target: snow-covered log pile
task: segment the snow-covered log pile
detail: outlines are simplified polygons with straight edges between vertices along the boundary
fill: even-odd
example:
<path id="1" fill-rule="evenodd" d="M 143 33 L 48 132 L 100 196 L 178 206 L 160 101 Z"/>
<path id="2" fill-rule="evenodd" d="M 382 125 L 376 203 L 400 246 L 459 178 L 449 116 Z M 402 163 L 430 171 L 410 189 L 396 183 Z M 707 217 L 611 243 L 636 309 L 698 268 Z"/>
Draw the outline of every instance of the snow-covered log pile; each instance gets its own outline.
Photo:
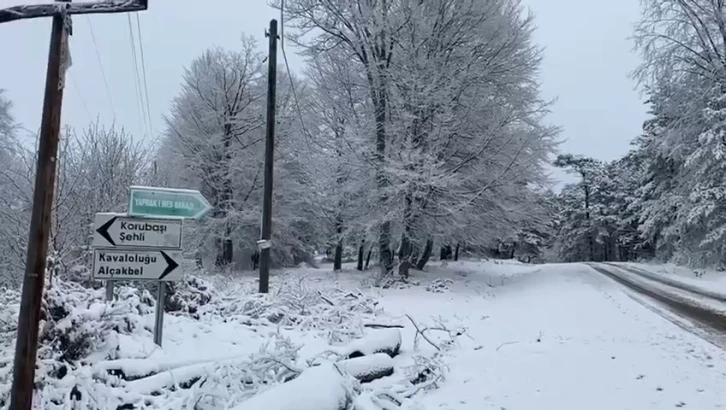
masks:
<path id="1" fill-rule="evenodd" d="M 384 353 L 390 357 L 394 357 L 398 354 L 401 347 L 402 339 L 400 330 L 394 328 L 374 331 L 365 336 L 350 343 L 343 351 L 344 355 L 351 359 L 363 356 L 372 355 L 378 353 Z"/>
<path id="2" fill-rule="evenodd" d="M 394 358 L 399 354 L 402 343 L 401 332 L 397 329 L 374 330 L 362 338 L 354 340 L 346 346 L 324 352 L 308 361 L 309 368 L 303 371 L 300 376 L 293 380 L 271 388 L 242 403 L 234 410 L 268 409 L 272 410 L 293 408 L 307 410 L 391 410 L 401 408 L 418 392 L 435 384 L 440 378 L 440 373 L 443 365 L 428 360 L 419 363 L 420 356 L 414 356 L 414 364 L 403 371 L 396 379 L 396 365 Z M 382 383 L 376 386 L 371 386 L 375 380 Z M 388 384 L 382 382 L 390 376 Z"/>
<path id="3" fill-rule="evenodd" d="M 340 371 L 353 377 L 362 383 L 367 383 L 387 376 L 391 376 L 394 372 L 394 362 L 391 357 L 383 353 L 378 353 L 368 356 L 364 356 L 343 360 L 335 364 Z"/>
<path id="4" fill-rule="evenodd" d="M 221 408 L 286 408 L 280 397 L 290 397 L 297 409 L 305 403 L 315 403 L 317 410 L 344 410 L 393 409 L 401 407 L 422 389 L 435 385 L 442 376 L 443 364 L 430 355 L 399 354 L 404 347 L 400 324 L 387 320 L 377 300 L 361 291 L 346 291 L 305 280 L 285 280 L 273 294 L 262 296 L 233 289 L 216 290 L 210 281 L 190 277 L 177 284 L 166 304 L 177 317 L 165 322 L 165 339 L 173 344 L 162 349 L 153 344 L 152 331 L 155 301 L 146 289 L 127 286 L 116 286 L 117 301 L 106 303 L 103 289 L 90 289 L 75 283 L 57 279 L 46 289 L 41 326 L 36 404 L 41 409 L 188 409 L 209 410 Z M 8 406 L 19 296 L 15 291 L 0 292 L 0 409 Z M 214 333 L 207 341 L 223 338 L 245 347 L 242 354 L 226 354 L 197 343 L 184 329 Z M 230 334 L 218 329 L 225 327 L 234 331 Z M 165 353 L 170 347 L 181 353 Z"/>
<path id="5" fill-rule="evenodd" d="M 332 364 L 326 363 L 306 370 L 293 380 L 265 391 L 238 405 L 234 410 L 288 410 L 292 409 L 299 410 L 346 410 L 350 408 L 356 388 L 349 377 Z"/>

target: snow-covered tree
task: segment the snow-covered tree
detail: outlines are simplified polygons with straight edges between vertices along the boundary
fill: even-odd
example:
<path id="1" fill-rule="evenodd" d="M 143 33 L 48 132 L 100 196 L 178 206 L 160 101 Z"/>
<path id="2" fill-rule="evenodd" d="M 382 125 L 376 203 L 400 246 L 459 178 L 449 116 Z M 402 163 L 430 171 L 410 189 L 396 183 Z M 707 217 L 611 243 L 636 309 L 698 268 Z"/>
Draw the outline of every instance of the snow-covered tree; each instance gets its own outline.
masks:
<path id="1" fill-rule="evenodd" d="M 0 88 L 0 163 L 3 167 L 0 171 L 0 216 L 0 237 L 4 238 L 0 243 L 0 285 L 17 285 L 20 279 L 25 256 L 30 209 L 26 207 L 25 196 L 29 192 L 21 182 L 25 174 L 26 168 L 23 163 L 23 159 L 17 152 L 18 144 L 16 138 L 16 132 L 17 126 L 12 115 L 12 103 L 4 94 Z"/>
<path id="2" fill-rule="evenodd" d="M 367 211 L 368 225 L 378 232 L 378 251 L 383 274 L 392 271 L 392 240 L 397 237 L 400 273 L 404 276 L 411 265 L 422 269 L 432 252 L 434 242 L 483 242 L 501 229 L 512 229 L 525 216 L 522 195 L 532 185 L 545 183 L 543 168 L 552 148 L 557 129 L 541 125 L 548 104 L 541 100 L 535 77 L 541 51 L 531 44 L 532 19 L 524 14 L 518 1 L 503 0 L 491 2 L 439 0 L 428 2 L 374 2 L 355 0 L 324 2 L 293 0 L 284 3 L 288 23 L 296 29 L 289 38 L 302 46 L 328 84 L 350 84 L 339 89 L 354 91 L 353 106 L 349 97 L 328 98 L 334 108 L 328 107 L 348 142 L 342 148 L 353 149 L 359 160 L 354 162 L 368 168 L 358 173 L 369 181 L 358 180 L 359 192 L 370 186 Z M 347 67 L 343 70 L 331 71 L 329 66 Z M 325 87 L 315 87 L 329 95 Z"/>
<path id="3" fill-rule="evenodd" d="M 644 184 L 640 192 L 643 199 L 641 219 L 643 238 L 657 250 L 660 257 L 695 264 L 726 264 L 726 251 L 723 247 L 726 232 L 723 182 L 726 172 L 723 163 L 726 135 L 724 127 L 726 92 L 726 38 L 726 2 L 712 0 L 648 0 L 643 2 L 643 17 L 637 28 L 635 38 L 644 61 L 635 74 L 648 95 L 654 118 L 645 125 L 643 135 L 638 140 L 639 147 L 646 155 Z"/>
<path id="4" fill-rule="evenodd" d="M 262 184 L 263 159 L 257 153 L 264 144 L 264 117 L 265 89 L 263 80 L 263 57 L 259 53 L 253 40 L 245 38 L 240 52 L 212 48 L 193 61 L 185 73 L 181 92 L 173 101 L 170 115 L 167 119 L 168 134 L 166 143 L 169 150 L 175 154 L 173 161 L 179 161 L 180 168 L 166 163 L 176 172 L 181 172 L 185 185 L 197 186 L 215 208 L 198 233 L 193 245 L 208 248 L 214 247 L 215 265 L 221 267 L 232 263 L 234 254 L 234 238 L 244 226 L 259 225 L 255 206 L 249 205 L 258 201 L 252 196 Z"/>
<path id="5" fill-rule="evenodd" d="M 567 212 L 576 212 L 563 219 L 567 221 L 566 229 L 570 230 L 573 237 L 568 239 L 571 244 L 565 247 L 565 253 L 569 253 L 568 249 L 572 248 L 576 242 L 583 239 L 587 244 L 587 257 L 591 260 L 595 260 L 595 248 L 596 226 L 593 222 L 593 196 L 601 181 L 603 169 L 603 164 L 595 159 L 567 154 L 559 155 L 554 165 L 575 174 L 580 177 L 580 182 L 575 186 L 571 187 L 563 192 L 564 198 L 567 208 Z M 572 192 L 573 189 L 581 192 Z"/>
<path id="6" fill-rule="evenodd" d="M 50 247 L 52 251 L 58 252 L 63 262 L 69 266 L 90 264 L 89 251 L 95 212 L 125 212 L 128 204 L 128 186 L 143 184 L 150 169 L 150 150 L 139 140 L 134 140 L 132 136 L 122 129 L 108 128 L 95 123 L 78 132 L 71 128 L 65 132 L 58 158 L 57 178 L 51 225 Z"/>
<path id="7" fill-rule="evenodd" d="M 211 49 L 193 61 L 185 74 L 180 94 L 174 99 L 167 121 L 167 134 L 157 152 L 157 180 L 166 185 L 199 189 L 210 201 L 214 208 L 210 215 L 191 227 L 187 247 L 201 255 L 212 255 L 216 267 L 225 267 L 235 262 L 237 266 L 249 267 L 249 256 L 254 255 L 260 230 L 265 138 L 266 64 L 254 41 L 244 36 L 241 51 Z M 278 85 L 273 214 L 273 264 L 280 265 L 296 263 L 308 259 L 319 239 L 320 214 L 314 200 L 319 191 L 314 167 L 320 166 L 320 156 L 312 151 L 307 136 L 300 125 L 301 107 L 306 107 L 307 94 L 302 86 L 293 93 L 288 72 L 278 72 Z"/>

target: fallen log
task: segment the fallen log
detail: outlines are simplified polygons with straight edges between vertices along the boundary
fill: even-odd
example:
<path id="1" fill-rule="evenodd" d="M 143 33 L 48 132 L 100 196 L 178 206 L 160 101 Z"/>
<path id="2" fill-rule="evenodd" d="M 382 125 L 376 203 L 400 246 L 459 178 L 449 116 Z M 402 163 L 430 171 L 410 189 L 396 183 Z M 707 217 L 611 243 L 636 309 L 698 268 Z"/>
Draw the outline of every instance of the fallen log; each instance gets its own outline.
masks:
<path id="1" fill-rule="evenodd" d="M 353 400 L 351 379 L 332 364 L 327 363 L 309 368 L 302 372 L 297 378 L 269 389 L 251 398 L 230 410 L 344 410 L 349 408 Z"/>
<path id="2" fill-rule="evenodd" d="M 399 352 L 402 341 L 401 332 L 396 328 L 389 328 L 391 329 L 376 330 L 363 337 L 352 342 L 344 349 L 343 356 L 349 359 L 363 356 L 372 355 L 378 353 L 384 353 L 391 357 L 395 357 Z"/>
<path id="3" fill-rule="evenodd" d="M 384 353 L 378 353 L 374 354 L 345 360 L 335 363 L 336 367 L 342 372 L 352 376 L 362 383 L 366 383 L 394 374 L 394 364 L 391 357 Z"/>
<path id="4" fill-rule="evenodd" d="M 374 323 L 365 323 L 362 325 L 366 328 L 380 329 L 385 328 L 397 328 L 401 329 L 406 327 L 405 326 L 400 324 L 394 324 Z"/>

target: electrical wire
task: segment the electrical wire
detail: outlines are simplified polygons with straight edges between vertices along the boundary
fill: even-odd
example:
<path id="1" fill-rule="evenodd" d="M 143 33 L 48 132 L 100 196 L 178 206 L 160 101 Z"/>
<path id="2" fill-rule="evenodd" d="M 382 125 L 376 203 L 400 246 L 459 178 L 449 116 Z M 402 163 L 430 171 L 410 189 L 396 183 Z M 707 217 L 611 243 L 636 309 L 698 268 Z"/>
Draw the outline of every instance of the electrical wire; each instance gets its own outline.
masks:
<path id="1" fill-rule="evenodd" d="M 295 103 L 296 109 L 301 125 L 302 130 L 306 137 L 310 138 L 311 137 L 306 128 L 299 102 L 296 90 L 295 85 L 291 72 L 284 45 L 284 8 L 285 4 L 284 0 L 281 0 L 280 15 L 280 46 L 283 58 L 290 83 L 294 101 Z"/>
<path id="2" fill-rule="evenodd" d="M 142 132 L 148 135 L 148 123 L 146 117 L 146 112 L 142 95 L 140 77 L 138 67 L 138 63 L 135 40 L 133 32 L 133 28 L 130 15 L 127 12 L 127 19 L 131 46 L 132 58 L 132 62 L 134 70 L 134 84 L 138 101 L 141 105 L 137 105 L 139 120 L 142 125 Z"/>
<path id="3" fill-rule="evenodd" d="M 144 95 L 145 95 L 146 102 L 147 120 L 148 118 L 150 132 L 153 134 L 153 126 L 152 119 L 150 111 L 150 106 L 148 88 L 146 68 L 144 51 L 142 37 L 141 26 L 139 17 L 138 12 L 135 14 L 137 26 L 139 44 L 141 61 L 143 80 Z"/>
<path id="4" fill-rule="evenodd" d="M 301 109 L 297 93 L 284 46 L 284 36 L 283 38 L 284 28 L 283 24 L 284 20 L 284 0 L 281 0 L 280 15 L 281 26 L 280 27 L 281 38 L 280 43 L 282 53 L 292 92 L 293 98 L 303 134 L 308 140 L 309 144 L 306 145 L 309 151 L 310 147 L 316 145 L 316 141 L 306 128 Z M 377 170 L 379 166 L 374 163 L 368 158 L 362 156 L 363 160 Z M 344 136 L 343 139 L 348 146 L 352 148 L 350 142 Z"/>
<path id="5" fill-rule="evenodd" d="M 104 66 L 101 59 L 99 49 L 91 20 L 87 14 L 86 19 L 88 23 L 91 36 L 95 52 L 104 84 L 104 85 L 111 109 L 113 116 L 114 122 L 116 119 L 116 114 L 112 96 L 105 72 Z"/>
<path id="6" fill-rule="evenodd" d="M 85 111 L 89 118 L 89 122 L 93 122 L 93 117 L 86 103 L 85 99 L 78 86 L 69 69 L 69 71 L 67 74 L 71 81 L 71 83 L 78 96 Z"/>

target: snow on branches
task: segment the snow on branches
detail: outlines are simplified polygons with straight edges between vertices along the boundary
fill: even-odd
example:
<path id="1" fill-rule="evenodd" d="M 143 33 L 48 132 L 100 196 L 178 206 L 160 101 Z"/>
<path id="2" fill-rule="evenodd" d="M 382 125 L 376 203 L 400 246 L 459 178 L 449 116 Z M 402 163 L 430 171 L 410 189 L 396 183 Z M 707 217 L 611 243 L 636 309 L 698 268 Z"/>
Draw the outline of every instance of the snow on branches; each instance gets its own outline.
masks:
<path id="1" fill-rule="evenodd" d="M 199 409 L 236 408 L 245 409 L 262 402 L 272 409 L 283 395 L 303 406 L 330 402 L 330 410 L 353 409 L 396 409 L 415 402 L 414 396 L 442 380 L 445 367 L 439 349 L 446 349 L 450 342 L 442 341 L 434 351 L 424 350 L 398 357 L 405 347 L 400 325 L 390 323 L 376 299 L 360 291 L 343 290 L 329 286 L 316 286 L 314 280 L 287 280 L 274 294 L 261 295 L 213 287 L 213 282 L 191 276 L 175 286 L 174 301 L 166 301 L 171 319 L 166 321 L 190 338 L 170 344 L 193 343 L 196 329 L 232 328 L 234 333 L 217 335 L 239 341 L 248 353 L 220 357 L 221 352 L 202 352 L 188 350 L 188 354 L 169 356 L 152 343 L 153 311 L 156 303 L 146 289 L 119 285 L 114 302 L 106 303 L 103 289 L 92 290 L 59 277 L 47 286 L 43 303 L 36 400 L 41 408 L 53 410 L 72 404 L 76 409 L 121 408 L 192 408 Z M 7 352 L 12 352 L 19 294 L 13 291 L 3 292 L 0 313 L 0 343 Z M 0 407 L 7 404 L 10 385 L 12 357 L 0 357 Z M 457 337 L 440 324 L 420 330 L 425 334 L 433 330 Z"/>

